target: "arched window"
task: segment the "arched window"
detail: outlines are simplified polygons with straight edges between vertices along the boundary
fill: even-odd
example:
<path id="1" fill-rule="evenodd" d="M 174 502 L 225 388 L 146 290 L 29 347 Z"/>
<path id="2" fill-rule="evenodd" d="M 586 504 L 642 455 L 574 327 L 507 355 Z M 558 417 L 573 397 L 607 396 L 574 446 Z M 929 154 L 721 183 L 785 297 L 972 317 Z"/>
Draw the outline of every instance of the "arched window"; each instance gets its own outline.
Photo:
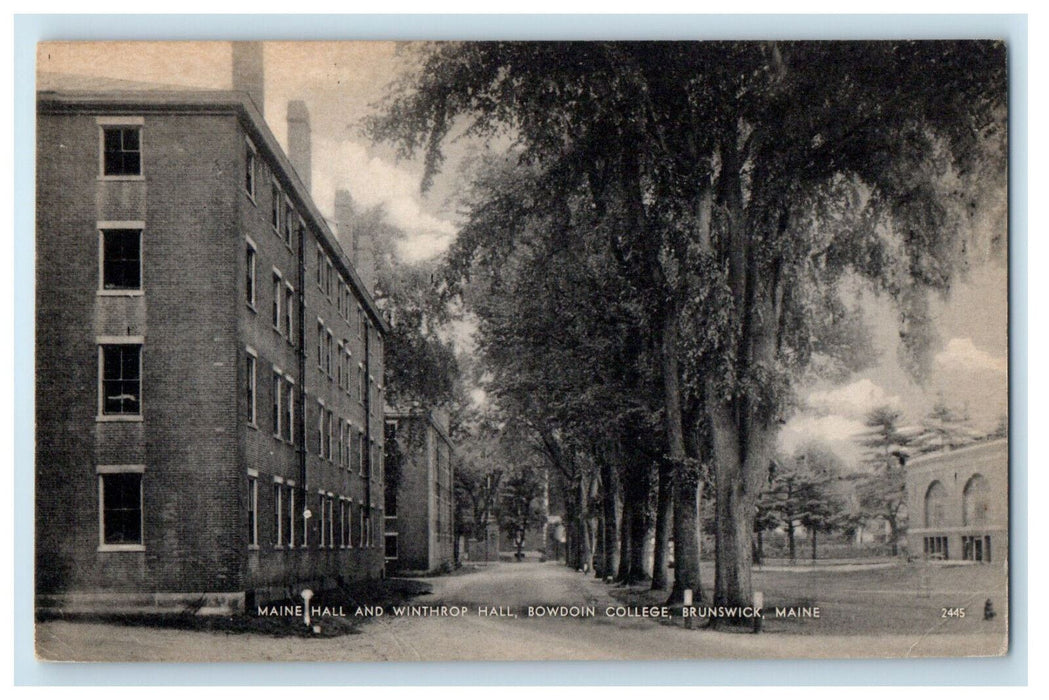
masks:
<path id="1" fill-rule="evenodd" d="M 934 481 L 928 488 L 925 497 L 925 528 L 942 526 L 946 524 L 947 501 L 948 497 L 947 490 L 940 481 Z"/>
<path id="2" fill-rule="evenodd" d="M 989 521 L 990 498 L 990 490 L 988 482 L 981 474 L 975 474 L 969 479 L 964 488 L 963 495 L 963 524 L 967 526 L 985 524 Z"/>

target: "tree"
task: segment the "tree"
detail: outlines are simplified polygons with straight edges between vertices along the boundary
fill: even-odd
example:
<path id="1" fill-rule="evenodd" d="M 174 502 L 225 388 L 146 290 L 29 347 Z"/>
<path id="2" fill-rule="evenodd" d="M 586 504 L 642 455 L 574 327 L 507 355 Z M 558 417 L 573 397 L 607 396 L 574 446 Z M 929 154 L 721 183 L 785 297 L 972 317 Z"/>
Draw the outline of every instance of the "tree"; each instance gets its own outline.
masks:
<path id="1" fill-rule="evenodd" d="M 542 527 L 546 519 L 546 514 L 543 509 L 541 498 L 544 486 L 544 482 L 541 471 L 533 465 L 525 464 L 517 467 L 508 476 L 501 492 L 498 519 L 501 527 L 515 545 L 515 559 L 520 560 L 524 559 L 523 546 L 528 532 Z"/>
<path id="2" fill-rule="evenodd" d="M 987 247 L 977 240 L 973 213 L 1005 192 L 1005 52 L 996 42 L 707 42 L 442 44 L 432 48 L 415 76 L 405 82 L 370 126 L 374 135 L 426 153 L 427 180 L 442 163 L 442 143 L 458 117 L 467 115 L 467 135 L 510 134 L 524 163 L 537 164 L 548 196 L 530 203 L 554 214 L 571 194 L 585 197 L 598 225 L 587 230 L 608 240 L 618 267 L 643 305 L 658 361 L 665 455 L 675 468 L 675 544 L 688 555 L 678 559 L 677 581 L 698 589 L 698 479 L 689 478 L 685 417 L 691 415 L 709 428 L 709 441 L 696 440 L 694 460 L 712 463 L 717 505 L 715 603 L 749 605 L 754 508 L 796 378 L 825 367 L 842 373 L 856 368 L 840 340 L 854 332 L 860 321 L 842 300 L 846 289 L 862 283 L 894 300 L 899 310 L 903 362 L 916 376 L 928 367 L 932 333 L 928 292 L 947 293 L 969 251 L 1002 248 L 1000 233 Z M 557 228 L 566 247 L 581 247 L 580 227 Z"/>
<path id="3" fill-rule="evenodd" d="M 880 406 L 869 411 L 865 419 L 865 426 L 871 431 L 859 441 L 868 451 L 866 462 L 870 471 L 859 483 L 860 506 L 869 517 L 877 518 L 888 524 L 890 532 L 889 538 L 892 556 L 897 556 L 899 539 L 904 527 L 904 515 L 906 503 L 906 480 L 905 467 L 907 456 L 906 450 L 912 439 L 900 430 L 901 412 L 888 406 Z"/>

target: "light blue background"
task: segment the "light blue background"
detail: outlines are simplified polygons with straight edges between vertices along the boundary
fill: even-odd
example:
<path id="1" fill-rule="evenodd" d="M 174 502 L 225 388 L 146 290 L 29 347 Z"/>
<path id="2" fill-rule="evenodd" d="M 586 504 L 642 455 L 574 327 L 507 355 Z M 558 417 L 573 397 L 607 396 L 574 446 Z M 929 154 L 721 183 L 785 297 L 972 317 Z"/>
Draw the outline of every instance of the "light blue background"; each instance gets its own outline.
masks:
<path id="1" fill-rule="evenodd" d="M 498 684 L 807 685 L 949 685 L 1026 684 L 1028 653 L 1027 423 L 1028 73 L 1027 17 L 1023 15 L 847 15 L 481 16 L 402 16 L 102 15 L 30 16 L 15 16 L 15 233 L 14 238 L 15 414 L 15 682 L 20 685 L 165 685 Z M 34 120 L 35 43 L 39 41 L 125 39 L 159 40 L 430 39 L 571 39 L 785 39 L 996 38 L 1008 41 L 1010 69 L 1011 440 L 1011 652 L 1007 657 L 986 659 L 809 661 L 525 662 L 446 663 L 74 664 L 38 663 L 33 654 L 33 470 Z"/>

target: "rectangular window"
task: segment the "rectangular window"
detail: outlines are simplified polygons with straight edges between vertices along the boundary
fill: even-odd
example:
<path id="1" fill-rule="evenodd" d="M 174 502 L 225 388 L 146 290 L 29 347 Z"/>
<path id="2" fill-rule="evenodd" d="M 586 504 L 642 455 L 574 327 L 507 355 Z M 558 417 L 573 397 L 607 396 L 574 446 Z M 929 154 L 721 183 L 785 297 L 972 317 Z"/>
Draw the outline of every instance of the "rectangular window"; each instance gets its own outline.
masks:
<path id="1" fill-rule="evenodd" d="M 254 201 L 256 194 L 256 152 L 251 142 L 246 140 L 245 178 L 244 184 L 246 193 Z"/>
<path id="2" fill-rule="evenodd" d="M 273 485 L 274 519 L 274 544 L 277 548 L 283 546 L 284 511 L 283 500 L 284 502 L 284 485 L 276 481 Z"/>
<path id="3" fill-rule="evenodd" d="M 345 428 L 346 428 L 345 422 L 340 419 L 339 424 L 339 435 L 337 445 L 337 463 L 342 466 L 344 457 Z"/>
<path id="4" fill-rule="evenodd" d="M 328 298 L 330 301 L 332 298 L 334 272 L 332 263 L 330 259 L 326 259 L 326 286 L 325 291 Z"/>
<path id="5" fill-rule="evenodd" d="M 321 248 L 318 244 L 316 248 L 316 281 L 318 288 L 323 289 L 323 284 L 324 256 Z"/>
<path id="6" fill-rule="evenodd" d="M 361 547 L 367 547 L 366 530 L 366 516 L 363 503 L 359 510 L 359 525 L 358 542 Z"/>
<path id="7" fill-rule="evenodd" d="M 248 546 L 253 548 L 258 546 L 258 489 L 257 478 L 253 477 L 248 477 L 247 508 L 248 540 Z"/>
<path id="8" fill-rule="evenodd" d="M 295 526 L 297 515 L 295 508 L 295 489 L 290 484 L 287 488 L 287 507 L 286 520 L 288 536 L 288 544 L 289 548 L 295 546 Z"/>
<path id="9" fill-rule="evenodd" d="M 287 442 L 294 443 L 294 382 L 290 377 L 286 377 L 283 384 L 285 395 L 283 400 L 284 412 L 284 418 L 282 426 L 282 436 Z"/>
<path id="10" fill-rule="evenodd" d="M 255 426 L 257 421 L 257 402 L 256 398 L 257 394 L 257 358 L 251 350 L 246 351 L 246 370 L 245 374 L 246 380 L 246 417 L 250 425 Z"/>
<path id="11" fill-rule="evenodd" d="M 324 368 L 326 373 L 329 377 L 333 377 L 332 358 L 333 336 L 331 331 L 327 330 L 325 337 L 325 366 Z"/>
<path id="12" fill-rule="evenodd" d="M 318 454 L 322 459 L 325 458 L 325 439 L 324 435 L 325 417 L 325 409 L 323 403 L 319 403 L 318 422 L 317 424 L 318 428 Z"/>
<path id="13" fill-rule="evenodd" d="M 103 136 L 103 176 L 138 176 L 142 175 L 141 158 L 141 126 L 108 126 L 102 128 Z"/>
<path id="14" fill-rule="evenodd" d="M 365 470 L 366 452 L 365 435 L 363 430 L 359 431 L 358 444 L 358 470 L 359 476 L 363 477 Z"/>
<path id="15" fill-rule="evenodd" d="M 397 533 L 387 533 L 385 536 L 385 558 L 389 560 L 394 560 L 398 558 L 397 549 Z"/>
<path id="16" fill-rule="evenodd" d="M 289 342 L 294 342 L 293 334 L 294 324 L 294 316 L 293 312 L 294 304 L 294 288 L 289 284 L 286 283 L 284 293 L 285 306 L 284 311 L 284 333 Z"/>
<path id="17" fill-rule="evenodd" d="M 101 237 L 101 290 L 142 290 L 142 266 L 141 245 L 142 231 L 138 229 L 104 229 L 100 231 Z"/>
<path id="18" fill-rule="evenodd" d="M 327 545 L 327 533 L 328 529 L 326 519 L 326 514 L 327 512 L 324 494 L 319 494 L 318 500 L 319 536 L 319 547 L 324 549 Z"/>
<path id="19" fill-rule="evenodd" d="M 365 382 L 365 377 L 363 367 L 358 366 L 357 378 L 358 380 L 358 401 L 362 404 L 364 403 L 366 387 Z"/>
<path id="20" fill-rule="evenodd" d="M 284 287 L 281 273 L 274 268 L 272 282 L 273 297 L 272 308 L 272 322 L 274 329 L 281 333 L 283 319 L 282 304 L 284 293 Z"/>
<path id="21" fill-rule="evenodd" d="M 249 307 L 254 309 L 256 304 L 256 277 L 257 255 L 254 247 L 249 241 L 246 247 L 246 301 Z"/>
<path id="22" fill-rule="evenodd" d="M 317 327 L 317 355 L 318 369 L 323 370 L 324 366 L 324 347 L 325 327 L 322 320 L 318 318 Z"/>
<path id="23" fill-rule="evenodd" d="M 100 473 L 99 481 L 101 512 L 101 545 L 143 545 L 142 516 L 143 510 L 142 473 L 137 472 Z"/>
<path id="24" fill-rule="evenodd" d="M 278 185 L 274 183 L 271 189 L 271 224 L 274 230 L 279 234 L 282 230 L 282 226 L 284 202 L 282 192 Z"/>
<path id="25" fill-rule="evenodd" d="M 273 435 L 279 439 L 281 436 L 281 423 L 283 415 L 281 401 L 283 379 L 281 371 L 275 368 L 273 371 L 272 386 L 272 419 Z"/>
<path id="26" fill-rule="evenodd" d="M 337 385 L 341 390 L 344 386 L 344 345 L 342 341 L 340 341 L 337 346 L 337 353 L 336 362 L 337 368 L 336 372 L 337 378 Z"/>
<path id="27" fill-rule="evenodd" d="M 295 217 L 296 216 L 289 200 L 285 199 L 284 208 L 285 206 L 283 225 L 283 237 L 286 243 L 290 247 L 292 244 Z"/>
<path id="28" fill-rule="evenodd" d="M 330 494 L 326 500 L 327 514 L 328 540 L 329 548 L 334 548 L 334 498 Z"/>
<path id="29" fill-rule="evenodd" d="M 328 411 L 327 414 L 326 428 L 327 448 L 327 455 L 329 460 L 333 460 L 334 418 L 332 411 Z"/>
<path id="30" fill-rule="evenodd" d="M 100 345 L 100 372 L 101 414 L 106 415 L 141 415 L 141 364 L 142 346 L 138 344 Z"/>

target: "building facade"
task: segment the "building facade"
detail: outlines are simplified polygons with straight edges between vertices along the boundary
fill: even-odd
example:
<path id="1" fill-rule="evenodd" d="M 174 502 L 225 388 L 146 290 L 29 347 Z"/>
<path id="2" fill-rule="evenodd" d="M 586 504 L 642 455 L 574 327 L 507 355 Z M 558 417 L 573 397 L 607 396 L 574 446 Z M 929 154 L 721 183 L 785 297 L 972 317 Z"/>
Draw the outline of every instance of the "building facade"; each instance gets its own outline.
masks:
<path id="1" fill-rule="evenodd" d="M 914 555 L 920 550 L 925 558 L 987 562 L 1006 562 L 1008 557 L 1008 440 L 1000 439 L 950 451 L 923 455 L 912 460 L 906 465 L 909 521 L 908 544 Z"/>
<path id="2" fill-rule="evenodd" d="M 449 439 L 447 415 L 434 411 L 417 409 L 410 411 L 386 411 L 387 469 L 385 523 L 385 553 L 388 570 L 400 572 L 429 572 L 453 567 L 455 563 L 454 488 L 453 448 Z"/>
<path id="3" fill-rule="evenodd" d="M 384 320 L 309 194 L 308 116 L 301 104 L 289 109 L 289 143 L 305 140 L 306 152 L 285 156 L 248 92 L 38 92 L 37 184 L 36 409 L 36 573 L 38 605 L 112 609 L 112 605 L 229 610 L 297 594 L 297 589 L 383 575 L 383 352 Z"/>

